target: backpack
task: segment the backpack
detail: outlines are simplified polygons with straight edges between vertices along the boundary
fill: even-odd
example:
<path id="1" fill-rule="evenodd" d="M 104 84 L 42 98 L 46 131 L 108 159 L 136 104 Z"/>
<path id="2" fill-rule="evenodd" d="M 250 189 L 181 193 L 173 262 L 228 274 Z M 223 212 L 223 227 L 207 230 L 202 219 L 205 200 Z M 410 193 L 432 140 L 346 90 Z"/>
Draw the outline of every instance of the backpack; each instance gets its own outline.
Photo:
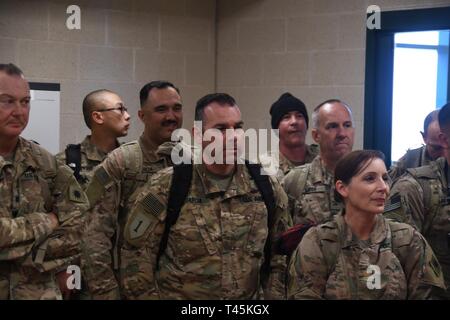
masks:
<path id="1" fill-rule="evenodd" d="M 426 219 L 426 223 L 421 231 L 422 234 L 427 234 L 433 224 L 433 221 L 436 217 L 442 204 L 447 202 L 447 194 L 442 189 L 442 183 L 441 183 L 438 175 L 440 162 L 432 162 L 429 166 L 425 166 L 416 168 L 410 168 L 406 170 L 412 175 L 419 184 L 422 189 L 425 209 L 428 213 L 430 218 Z"/>
<path id="2" fill-rule="evenodd" d="M 66 160 L 66 164 L 72 169 L 74 173 L 73 173 L 78 182 L 82 183 L 85 182 L 83 177 L 80 175 L 81 169 L 81 144 L 68 144 L 65 150 Z"/>
<path id="3" fill-rule="evenodd" d="M 160 258 L 167 248 L 168 237 L 172 226 L 176 223 L 189 191 L 191 184 L 193 172 L 193 164 L 181 164 L 173 166 L 174 173 L 173 174 L 168 199 L 167 214 L 164 231 L 162 235 L 158 252 L 156 259 L 156 265 L 159 269 L 159 262 Z M 271 230 L 273 229 L 275 212 L 276 208 L 273 190 L 268 175 L 261 175 L 261 164 L 251 164 L 246 161 L 246 166 L 257 187 L 261 194 L 267 209 L 268 215 L 268 237 L 265 244 L 264 251 L 264 263 L 261 269 L 262 280 L 266 278 L 270 272 L 270 261 L 272 245 L 271 239 L 272 235 Z"/>

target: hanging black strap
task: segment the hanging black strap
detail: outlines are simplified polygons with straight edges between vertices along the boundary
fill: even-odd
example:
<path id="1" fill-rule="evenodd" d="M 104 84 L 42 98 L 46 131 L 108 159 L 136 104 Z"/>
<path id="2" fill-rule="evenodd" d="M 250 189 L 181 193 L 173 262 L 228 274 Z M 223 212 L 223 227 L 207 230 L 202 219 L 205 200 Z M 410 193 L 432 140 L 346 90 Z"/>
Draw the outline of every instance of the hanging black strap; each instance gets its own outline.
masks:
<path id="1" fill-rule="evenodd" d="M 261 278 L 264 283 L 267 279 L 270 273 L 271 268 L 270 263 L 272 252 L 272 240 L 275 214 L 276 208 L 275 199 L 272 186 L 269 179 L 269 175 L 261 175 L 261 164 L 251 164 L 246 161 L 246 165 L 250 174 L 262 196 L 267 209 L 268 215 L 268 219 L 267 223 L 268 229 L 268 236 L 265 244 L 264 251 L 264 263 L 261 269 Z"/>
<path id="2" fill-rule="evenodd" d="M 66 160 L 66 164 L 74 171 L 74 175 L 77 180 L 77 181 L 82 182 L 83 179 L 80 174 L 81 170 L 81 144 L 68 144 L 65 150 Z"/>
<path id="3" fill-rule="evenodd" d="M 171 228 L 176 222 L 179 216 L 181 209 L 184 204 L 190 189 L 191 184 L 193 167 L 192 164 L 181 164 L 179 165 L 174 165 L 173 168 L 174 172 L 172 177 L 170 191 L 169 190 L 167 213 L 164 231 L 161 240 L 156 262 L 157 269 L 159 266 L 159 262 L 161 255 L 165 252 L 167 245 L 169 233 Z"/>
<path id="4" fill-rule="evenodd" d="M 182 164 L 173 166 L 174 172 L 172 177 L 168 200 L 168 204 L 165 228 L 161 240 L 156 260 L 156 265 L 159 269 L 159 262 L 160 258 L 165 251 L 167 247 L 168 238 L 171 228 L 176 222 L 179 216 L 181 209 L 184 204 L 190 189 L 193 171 L 193 166 L 190 164 Z M 266 279 L 270 272 L 270 264 L 272 241 L 271 242 L 276 207 L 274 195 L 271 183 L 267 175 L 261 175 L 261 166 L 258 164 L 252 164 L 245 162 L 249 172 L 262 196 L 268 212 L 268 236 L 264 250 L 264 263 L 261 270 L 262 279 Z"/>

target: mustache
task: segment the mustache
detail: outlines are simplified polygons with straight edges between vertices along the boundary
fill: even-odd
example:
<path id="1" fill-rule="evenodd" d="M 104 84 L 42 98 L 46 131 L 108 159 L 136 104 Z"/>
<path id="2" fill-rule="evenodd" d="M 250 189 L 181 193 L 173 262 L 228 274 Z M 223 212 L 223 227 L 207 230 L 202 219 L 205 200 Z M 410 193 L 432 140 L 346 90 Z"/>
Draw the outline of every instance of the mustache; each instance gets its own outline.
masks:
<path id="1" fill-rule="evenodd" d="M 162 122 L 162 126 L 178 125 L 178 122 L 173 120 L 167 120 Z"/>

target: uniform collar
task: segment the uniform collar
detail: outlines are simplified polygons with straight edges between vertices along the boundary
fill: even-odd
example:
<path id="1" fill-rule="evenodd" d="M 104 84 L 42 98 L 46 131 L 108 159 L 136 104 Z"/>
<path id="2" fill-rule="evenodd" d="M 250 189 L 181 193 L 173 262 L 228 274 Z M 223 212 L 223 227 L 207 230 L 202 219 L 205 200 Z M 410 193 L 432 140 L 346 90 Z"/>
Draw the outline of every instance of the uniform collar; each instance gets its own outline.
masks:
<path id="1" fill-rule="evenodd" d="M 91 136 L 89 135 L 85 137 L 85 138 L 81 143 L 81 150 L 85 153 L 88 160 L 97 161 L 101 162 L 107 155 L 108 154 L 104 152 L 97 148 L 91 141 Z M 116 145 L 119 146 L 119 144 L 117 140 L 116 141 Z"/>
<path id="2" fill-rule="evenodd" d="M 224 195 L 224 199 L 247 194 L 252 191 L 252 187 L 250 181 L 250 177 L 244 165 L 242 164 L 238 164 L 234 172 L 230 183 L 227 190 Z M 205 170 L 206 170 L 204 164 L 197 164 L 199 165 L 194 165 L 194 169 L 199 180 L 202 186 L 204 194 L 208 195 L 221 192 L 214 183 L 210 182 Z"/>
<path id="3" fill-rule="evenodd" d="M 329 185 L 333 185 L 334 175 L 326 169 L 324 165 L 322 163 L 320 155 L 317 155 L 311 163 L 310 172 L 310 176 L 311 176 L 313 180 L 313 184 L 320 183 Z"/>
<path id="4" fill-rule="evenodd" d="M 350 226 L 348 226 L 344 219 L 344 208 L 335 218 L 339 228 L 340 232 L 339 233 L 342 238 L 341 243 L 343 248 L 354 245 L 356 237 L 352 233 Z M 375 225 L 373 230 L 370 235 L 370 240 L 371 244 L 379 244 L 383 242 L 388 236 L 388 226 L 386 221 L 380 213 L 376 217 Z"/>

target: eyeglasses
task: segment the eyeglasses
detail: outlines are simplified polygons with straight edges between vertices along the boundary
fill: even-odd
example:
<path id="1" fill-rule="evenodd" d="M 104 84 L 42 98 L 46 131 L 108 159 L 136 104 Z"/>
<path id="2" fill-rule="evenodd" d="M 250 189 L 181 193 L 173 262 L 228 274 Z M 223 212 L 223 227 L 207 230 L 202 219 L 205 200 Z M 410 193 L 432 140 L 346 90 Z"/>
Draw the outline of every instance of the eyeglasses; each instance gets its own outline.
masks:
<path id="1" fill-rule="evenodd" d="M 123 104 L 119 103 L 119 107 L 110 108 L 94 110 L 96 112 L 104 112 L 109 111 L 118 110 L 120 111 L 122 115 L 126 112 L 128 111 L 127 106 L 126 108 Z"/>

